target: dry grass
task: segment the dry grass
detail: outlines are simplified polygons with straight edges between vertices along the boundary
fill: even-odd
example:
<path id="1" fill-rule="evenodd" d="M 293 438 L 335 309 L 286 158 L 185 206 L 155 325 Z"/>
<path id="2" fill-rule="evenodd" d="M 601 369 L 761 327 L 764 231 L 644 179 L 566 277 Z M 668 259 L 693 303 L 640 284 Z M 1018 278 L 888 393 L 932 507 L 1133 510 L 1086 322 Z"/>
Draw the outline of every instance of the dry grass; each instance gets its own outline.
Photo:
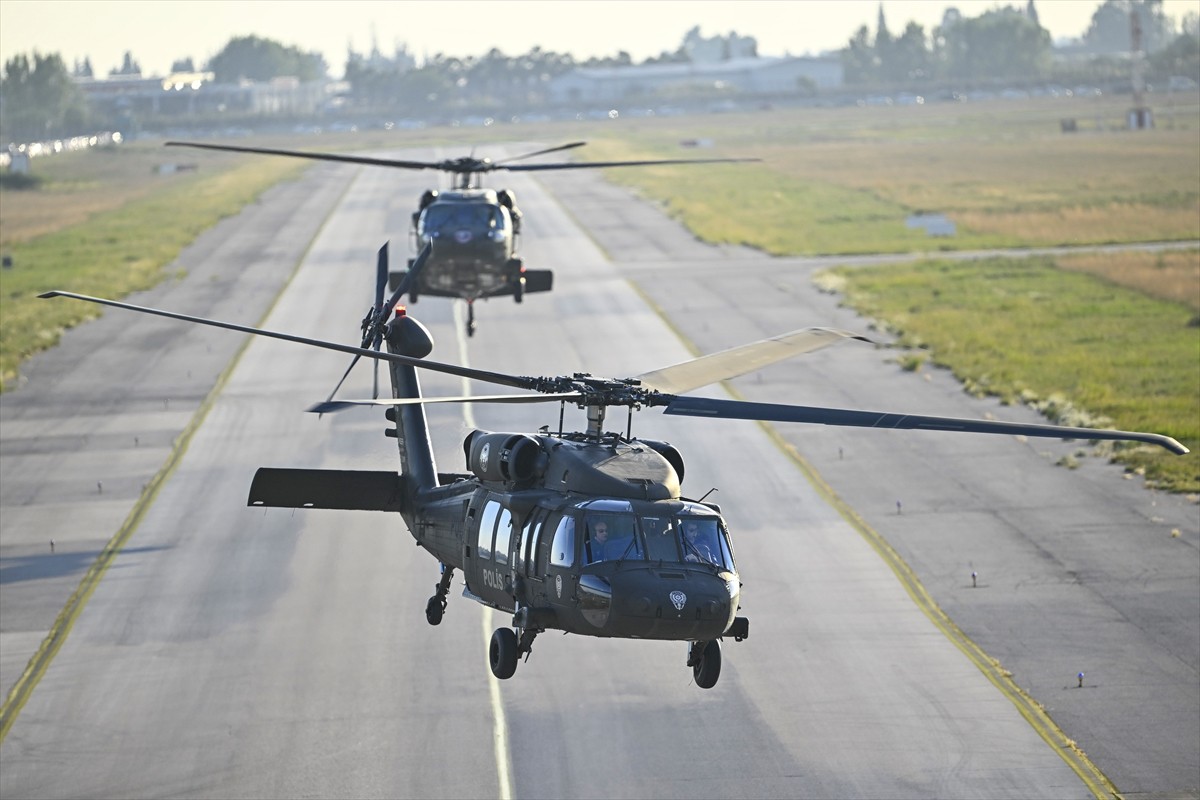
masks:
<path id="1" fill-rule="evenodd" d="M 238 166 L 234 154 L 211 154 L 199 151 L 198 157 L 181 150 L 164 148 L 159 144 L 135 143 L 119 146 L 41 158 L 33 160 L 32 171 L 38 182 L 35 188 L 23 190 L 3 190 L 0 206 L 0 246 L 10 246 L 77 225 L 96 216 L 193 180 L 198 173 L 209 174 Z M 195 165 L 196 171 L 161 172 L 160 167 L 174 164 Z"/>
<path id="2" fill-rule="evenodd" d="M 1186 305 L 1195 311 L 1200 311 L 1200 250 L 1185 251 L 1104 253 L 1092 253 L 1057 257 L 1056 264 L 1060 269 L 1091 274 L 1115 284 L 1143 292 L 1153 297 Z"/>
<path id="3" fill-rule="evenodd" d="M 717 204 L 727 195 L 711 190 L 697 197 L 693 175 L 677 187 L 647 171 L 633 170 L 611 176 L 662 198 L 701 236 L 756 244 L 743 233 L 758 226 L 770 252 L 801 254 L 854 251 L 829 245 L 825 238 L 808 231 L 791 238 L 759 223 L 797 198 L 820 196 L 825 228 L 834 227 L 833 238 L 843 242 L 861 239 L 888 251 L 1036 246 L 1200 239 L 1200 107 L 1180 107 L 1156 130 L 1133 132 L 1118 127 L 1128 98 L 1073 106 L 1049 100 L 986 106 L 948 104 L 890 109 L 815 109 L 702 120 L 699 131 L 695 119 L 642 121 L 614 131 L 614 139 L 597 145 L 614 147 L 622 155 L 679 155 L 680 140 L 708 138 L 716 145 L 710 154 L 758 156 L 763 165 L 741 165 L 726 178 L 731 191 L 741 185 L 754 186 L 759 197 Z M 901 234 L 906 214 L 922 211 L 943 213 L 958 225 L 957 236 L 937 240 Z M 1067 135 L 1060 131 L 1061 116 L 1080 116 L 1091 128 Z M 588 158 L 602 157 L 598 147 L 589 149 Z M 810 220 L 793 218 L 793 225 L 800 229 Z M 721 208 L 706 214 L 704 204 Z"/>

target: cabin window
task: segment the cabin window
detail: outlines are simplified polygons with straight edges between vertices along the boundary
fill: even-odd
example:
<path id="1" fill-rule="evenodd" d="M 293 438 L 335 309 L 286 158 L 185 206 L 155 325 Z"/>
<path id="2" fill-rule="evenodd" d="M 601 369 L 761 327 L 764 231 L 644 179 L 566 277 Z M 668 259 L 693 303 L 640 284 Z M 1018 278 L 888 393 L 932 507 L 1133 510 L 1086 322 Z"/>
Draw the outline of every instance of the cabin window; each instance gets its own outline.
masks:
<path id="1" fill-rule="evenodd" d="M 574 565 L 575 553 L 575 522 L 573 517 L 565 516 L 560 520 L 551 545 L 550 558 L 550 565 L 564 567 L 570 567 Z"/>
<path id="2" fill-rule="evenodd" d="M 496 501 L 488 501 L 484 506 L 479 525 L 477 544 L 477 557 L 481 559 L 490 559 L 495 523 L 501 507 Z"/>
<path id="3" fill-rule="evenodd" d="M 514 561 L 513 566 L 515 571 L 534 574 L 536 570 L 537 540 L 540 529 L 547 512 L 542 509 L 534 509 L 527 519 L 518 539 L 517 547 L 514 552 Z"/>
<path id="4" fill-rule="evenodd" d="M 526 544 L 527 551 L 526 556 L 528 573 L 536 577 L 542 574 L 541 562 L 538 557 L 540 538 L 545 527 L 546 513 L 540 513 L 534 522 L 530 539 Z"/>
<path id="5" fill-rule="evenodd" d="M 512 519 L 511 512 L 506 508 L 502 508 L 498 516 L 494 554 L 494 559 L 497 564 L 507 564 L 509 557 L 509 548 L 512 530 Z"/>
<path id="6" fill-rule="evenodd" d="M 533 514 L 531 513 L 525 525 L 519 528 L 515 528 L 516 536 L 513 548 L 513 556 L 512 563 L 513 571 L 517 573 L 522 571 L 525 563 L 524 554 L 525 543 L 529 535 L 530 524 Z"/>

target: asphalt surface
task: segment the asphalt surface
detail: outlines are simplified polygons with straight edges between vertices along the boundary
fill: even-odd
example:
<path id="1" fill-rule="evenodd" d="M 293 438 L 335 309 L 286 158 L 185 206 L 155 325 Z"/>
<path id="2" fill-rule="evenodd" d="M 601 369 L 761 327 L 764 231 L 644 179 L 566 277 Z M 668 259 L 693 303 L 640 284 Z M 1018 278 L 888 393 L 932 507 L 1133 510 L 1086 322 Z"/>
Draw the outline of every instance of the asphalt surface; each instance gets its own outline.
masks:
<path id="1" fill-rule="evenodd" d="M 667 419 L 650 410 L 635 417 L 634 432 L 676 442 L 689 462 L 684 492 L 696 497 L 714 487 L 734 533 L 752 638 L 727 645 L 722 681 L 708 693 L 691 685 L 683 645 L 543 635 L 511 681 L 495 683 L 486 670 L 486 637 L 502 620 L 454 595 L 444 624 L 430 629 L 421 611 L 438 571 L 394 518 L 379 514 L 249 510 L 243 504 L 256 465 L 388 469 L 395 459 L 379 413 L 355 412 L 317 420 L 300 410 L 332 389 L 346 359 L 262 339 L 249 345 L 130 539 L 100 584 L 0 748 L 0 796 L 757 797 L 1089 797 L 1095 792 L 976 664 L 913 602 L 895 572 L 754 423 Z M 1057 470 L 1041 449 L 1002 437 L 960 437 L 868 431 L 862 436 L 782 429 L 844 499 L 899 550 L 954 619 L 1043 703 L 1123 792 L 1195 792 L 1172 778 L 1198 762 L 1197 699 L 1195 636 L 1169 651 L 1176 629 L 1196 620 L 1196 506 L 1162 497 L 1147 515 L 1136 485 L 1105 469 Z M 688 350 L 626 280 L 630 278 L 705 352 L 807 324 L 862 327 L 802 276 L 744 252 L 714 253 L 641 206 L 622 230 L 640 230 L 657 252 L 629 260 L 604 237 L 604 221 L 632 207 L 599 182 L 550 180 L 559 201 L 524 176 L 511 176 L 526 215 L 525 255 L 529 266 L 555 268 L 557 289 L 548 295 L 478 304 L 479 335 L 466 342 L 457 304 L 426 298 L 412 309 L 440 341 L 434 357 L 523 374 L 634 374 L 688 358 Z M 2 524 L 4 684 L 23 668 L 9 646 L 33 649 L 95 555 L 124 519 L 147 475 L 119 467 L 144 455 L 163 392 L 133 403 L 127 387 L 184 386 L 192 366 L 194 410 L 243 338 L 228 332 L 190 329 L 192 359 L 161 358 L 165 322 L 136 334 L 134 317 L 111 311 L 54 351 L 85 348 L 73 361 L 28 370 L 24 418 L 4 395 Z M 399 260 L 411 206 L 428 179 L 334 168 L 308 174 L 321 185 L 279 201 L 273 241 L 313 243 L 266 326 L 351 341 L 371 292 L 375 247 L 388 237 Z M 941 375 L 922 381 L 888 363 L 886 353 L 844 344 L 737 383 L 747 398 L 855 406 L 855 392 L 874 393 L 861 407 L 945 413 L 963 400 Z M 462 437 L 473 423 L 494 431 L 557 423 L 557 409 L 478 407 L 430 412 L 443 469 L 460 469 Z M 1139 764 L 1136 741 L 1117 748 L 1115 730 L 1149 732 L 1152 716 L 1181 742 L 1154 766 Z M 1062 552 L 1038 549 L 1064 526 L 1044 519 L 1089 520 L 1070 541 L 1106 578 L 1067 573 Z M 1149 621 L 1114 606 L 1143 607 L 1145 587 L 1162 581 L 1162 615 Z M 258 310 L 219 307 L 239 292 L 214 292 L 213 315 L 253 324 L 270 301 Z M 1157 532 L 1170 541 L 1158 574 L 1138 572 Z M 1110 647 L 1128 648 L 1127 639 L 1144 647 L 1120 673 L 1108 673 Z M 1147 536 L 1133 541 L 1108 532 L 1128 517 L 1143 518 Z M 197 263 L 163 305 L 181 308 L 202 269 Z M 370 393 L 370 369 L 360 365 L 342 396 Z M 611 262 L 577 229 L 566 208 L 611 249 Z M 429 393 L 458 393 L 456 380 L 431 375 Z M 963 563 L 976 561 L 984 586 L 967 590 Z M 1076 720 L 1106 734 L 1089 743 L 1071 729 Z M 1186 713 L 1159 717 L 1158 695 L 1172 699 Z M 183 431 L 188 419 L 171 394 L 172 430 Z M 1066 691 L 1087 658 L 1089 687 Z M 268 285 L 281 286 L 291 271 L 284 256 Z M 1081 648 L 1054 659 L 1064 633 Z M 219 239 L 230 239 L 250 221 L 237 218 Z M 102 438 L 108 447 L 70 458 Z M 78 404 L 108 398 L 87 414 Z"/>
<path id="2" fill-rule="evenodd" d="M 1200 792 L 1200 511 L 1195 498 L 1154 492 L 1101 458 L 1083 458 L 1077 471 L 1055 466 L 1061 457 L 1087 451 L 1079 442 L 779 425 L 777 429 L 835 491 L 897 550 L 948 615 L 1031 694 L 1126 795 L 1197 796 Z M 742 248 L 706 248 L 645 203 L 631 203 L 628 193 L 589 175 L 575 182 L 556 175 L 547 181 L 628 278 L 665 310 L 675 326 L 703 352 L 811 323 L 856 330 L 886 344 L 886 334 L 811 285 L 812 274 L 835 264 L 876 265 L 884 257 L 771 259 Z M 964 417 L 1044 422 L 1032 411 L 968 397 L 948 371 L 923 368 L 919 375 L 900 370 L 895 352 L 844 345 L 734 382 L 747 399 Z M 953 253 L 954 258 L 982 258 L 996 253 Z M 1195 248 L 1195 242 L 1151 246 Z"/>
<path id="3" fill-rule="evenodd" d="M 135 507 L 139 497 L 162 468 L 220 374 L 243 343 L 236 337 L 210 337 L 205 330 L 148 316 L 111 314 L 64 333 L 60 345 L 25 362 L 17 387 L 0 396 L 0 604 L 5 609 L 0 627 L 0 691 L 7 695 L 82 578 Z M 227 219 L 200 236 L 165 272 L 171 276 L 152 290 L 126 298 L 134 304 L 166 306 L 183 313 L 258 322 L 274 302 L 352 176 L 343 171 L 311 170 L 301 180 L 274 187 L 235 218 Z"/>

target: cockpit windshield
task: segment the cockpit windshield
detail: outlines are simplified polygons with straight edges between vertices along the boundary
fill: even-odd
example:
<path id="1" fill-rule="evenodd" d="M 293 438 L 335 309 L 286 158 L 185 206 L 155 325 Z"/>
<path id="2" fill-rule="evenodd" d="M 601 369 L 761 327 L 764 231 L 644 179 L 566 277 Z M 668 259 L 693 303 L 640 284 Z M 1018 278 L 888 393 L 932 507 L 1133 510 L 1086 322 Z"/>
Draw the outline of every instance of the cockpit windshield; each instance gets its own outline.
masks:
<path id="1" fill-rule="evenodd" d="M 464 229 L 479 230 L 490 230 L 503 227 L 503 218 L 496 206 L 482 203 L 435 203 L 427 208 L 420 224 L 424 233 L 439 231 Z"/>
<path id="2" fill-rule="evenodd" d="M 710 516 L 637 514 L 630 512 L 587 510 L 583 516 L 585 562 L 644 560 L 677 563 L 681 562 L 711 564 L 720 569 L 733 570 L 733 561 L 725 530 L 719 518 Z"/>

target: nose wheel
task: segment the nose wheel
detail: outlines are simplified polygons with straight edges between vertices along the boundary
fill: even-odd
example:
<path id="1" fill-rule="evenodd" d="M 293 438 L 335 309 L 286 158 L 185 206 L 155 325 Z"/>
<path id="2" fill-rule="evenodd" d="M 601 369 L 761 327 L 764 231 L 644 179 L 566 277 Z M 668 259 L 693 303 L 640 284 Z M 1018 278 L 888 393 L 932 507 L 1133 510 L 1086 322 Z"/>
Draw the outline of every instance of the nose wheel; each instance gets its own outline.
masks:
<path id="1" fill-rule="evenodd" d="M 693 676 L 696 683 L 700 688 L 709 689 L 716 685 L 720 675 L 722 661 L 720 644 L 718 640 L 712 640 L 705 642 L 694 642 L 690 644 L 687 665 L 693 669 Z"/>

